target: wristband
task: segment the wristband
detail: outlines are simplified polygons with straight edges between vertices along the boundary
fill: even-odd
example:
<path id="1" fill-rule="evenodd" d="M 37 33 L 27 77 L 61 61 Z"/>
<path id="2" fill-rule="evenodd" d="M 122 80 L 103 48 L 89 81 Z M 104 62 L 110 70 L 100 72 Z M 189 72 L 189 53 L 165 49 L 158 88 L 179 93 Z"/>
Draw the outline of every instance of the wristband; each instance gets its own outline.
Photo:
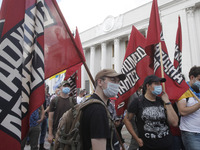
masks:
<path id="1" fill-rule="evenodd" d="M 165 105 L 170 105 L 171 103 L 172 102 L 169 102 L 165 103 Z"/>

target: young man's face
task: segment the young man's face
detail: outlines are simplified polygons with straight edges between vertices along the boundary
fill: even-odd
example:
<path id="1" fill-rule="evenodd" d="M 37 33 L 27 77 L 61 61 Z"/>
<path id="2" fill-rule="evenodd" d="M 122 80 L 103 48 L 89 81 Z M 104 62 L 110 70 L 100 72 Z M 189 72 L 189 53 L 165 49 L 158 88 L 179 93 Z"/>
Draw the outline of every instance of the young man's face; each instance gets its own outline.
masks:
<path id="1" fill-rule="evenodd" d="M 107 88 L 107 83 L 109 82 L 117 84 L 119 84 L 120 80 L 118 77 L 104 77 L 103 83 L 104 81 L 103 87 L 104 89 Z"/>
<path id="2" fill-rule="evenodd" d="M 151 91 L 151 92 L 154 91 L 154 87 L 157 86 L 161 85 L 161 82 L 153 82 L 152 84 L 147 87 L 147 89 Z"/>

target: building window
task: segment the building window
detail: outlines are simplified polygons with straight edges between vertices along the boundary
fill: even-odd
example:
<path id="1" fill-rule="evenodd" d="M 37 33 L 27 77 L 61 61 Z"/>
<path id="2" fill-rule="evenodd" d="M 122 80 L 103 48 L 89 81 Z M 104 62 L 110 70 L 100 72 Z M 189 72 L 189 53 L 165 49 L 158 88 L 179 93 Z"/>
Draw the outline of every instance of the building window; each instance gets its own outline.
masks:
<path id="1" fill-rule="evenodd" d="M 114 44 L 112 44 L 112 57 L 114 57 Z"/>

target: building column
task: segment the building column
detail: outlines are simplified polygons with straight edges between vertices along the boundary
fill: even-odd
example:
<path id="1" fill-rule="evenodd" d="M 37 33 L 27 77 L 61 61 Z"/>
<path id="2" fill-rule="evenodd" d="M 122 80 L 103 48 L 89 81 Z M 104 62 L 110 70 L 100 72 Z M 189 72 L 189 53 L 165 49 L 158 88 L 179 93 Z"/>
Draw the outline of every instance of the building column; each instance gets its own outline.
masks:
<path id="1" fill-rule="evenodd" d="M 190 47 L 190 51 L 192 58 L 192 66 L 197 65 L 199 65 L 200 64 L 199 57 L 200 53 L 198 51 L 198 44 L 197 35 L 195 21 L 194 15 L 195 7 L 188 7 L 187 9 L 186 7 L 187 17 L 188 25 L 189 37 Z"/>
<path id="2" fill-rule="evenodd" d="M 107 61 L 106 52 L 106 43 L 101 43 L 101 69 L 105 69 L 106 67 L 106 59 Z"/>
<path id="3" fill-rule="evenodd" d="M 95 68 L 95 48 L 93 45 L 90 49 L 90 71 L 93 78 L 94 80 L 95 76 L 94 78 Z M 94 89 L 93 90 L 94 86 L 93 88 L 93 84 L 90 79 L 90 93 L 92 93 Z"/>
<path id="4" fill-rule="evenodd" d="M 121 66 L 120 61 L 121 63 L 120 58 L 120 41 L 117 37 L 115 40 L 114 38 L 114 63 L 115 67 L 114 68 L 116 72 L 121 72 Z"/>
<path id="5" fill-rule="evenodd" d="M 85 77 L 85 73 L 86 71 L 84 65 L 82 65 L 81 68 L 81 89 L 85 89 L 85 79 L 86 81 Z M 85 57 L 85 50 L 83 50 L 84 54 Z"/>

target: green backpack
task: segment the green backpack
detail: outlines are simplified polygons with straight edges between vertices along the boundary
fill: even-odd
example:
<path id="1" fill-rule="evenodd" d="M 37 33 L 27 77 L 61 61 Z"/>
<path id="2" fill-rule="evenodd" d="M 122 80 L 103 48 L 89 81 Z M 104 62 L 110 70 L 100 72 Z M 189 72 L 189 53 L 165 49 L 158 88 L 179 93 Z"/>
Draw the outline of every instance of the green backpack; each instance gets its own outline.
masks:
<path id="1" fill-rule="evenodd" d="M 82 112 L 82 109 L 91 104 L 96 103 L 102 104 L 106 108 L 108 117 L 109 119 L 109 125 L 112 130 L 111 131 L 112 133 L 110 134 L 113 135 L 114 127 L 114 123 L 113 125 L 112 120 L 109 111 L 108 112 L 107 107 L 102 101 L 95 99 L 90 99 L 89 97 L 89 99 L 85 101 L 82 103 L 76 105 L 69 110 L 65 112 L 60 120 L 57 130 L 55 141 L 54 150 L 81 150 L 82 148 L 82 143 L 80 137 L 79 129 L 80 125 L 80 120 Z M 112 136 L 111 137 L 111 143 L 112 141 Z"/>

